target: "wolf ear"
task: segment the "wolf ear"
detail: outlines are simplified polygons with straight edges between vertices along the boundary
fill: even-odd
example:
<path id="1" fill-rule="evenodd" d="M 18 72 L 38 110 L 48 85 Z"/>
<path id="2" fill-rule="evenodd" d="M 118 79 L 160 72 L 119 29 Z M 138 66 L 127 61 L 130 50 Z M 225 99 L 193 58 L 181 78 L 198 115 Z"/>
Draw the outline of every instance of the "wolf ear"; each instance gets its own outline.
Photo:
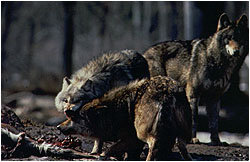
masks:
<path id="1" fill-rule="evenodd" d="M 70 79 L 66 77 L 64 77 L 63 82 L 63 84 L 62 89 L 66 89 L 71 83 Z"/>
<path id="2" fill-rule="evenodd" d="M 220 16 L 217 27 L 217 32 L 222 29 L 226 28 L 227 26 L 231 24 L 230 20 L 227 15 L 228 14 L 224 13 Z"/>
<path id="3" fill-rule="evenodd" d="M 247 27 L 248 25 L 248 19 L 246 15 L 247 14 L 243 14 L 237 21 L 237 25 L 240 27 Z"/>

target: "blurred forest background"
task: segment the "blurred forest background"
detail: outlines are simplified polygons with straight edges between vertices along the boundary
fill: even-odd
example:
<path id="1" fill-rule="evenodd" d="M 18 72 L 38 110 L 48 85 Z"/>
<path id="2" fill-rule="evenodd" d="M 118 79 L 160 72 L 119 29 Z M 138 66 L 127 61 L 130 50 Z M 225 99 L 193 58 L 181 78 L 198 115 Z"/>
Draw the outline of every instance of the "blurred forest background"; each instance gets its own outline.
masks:
<path id="1" fill-rule="evenodd" d="M 152 45 L 161 41 L 178 39 L 187 40 L 202 37 L 207 37 L 213 34 L 216 30 L 219 16 L 224 12 L 233 20 L 237 19 L 244 13 L 249 14 L 249 1 L 200 2 L 196 1 L 190 2 L 169 1 L 139 2 L 138 1 L 126 2 L 119 1 L 115 2 L 79 2 L 41 2 L 23 1 L 11 2 L 1 1 L 1 87 L 2 103 L 7 104 L 14 107 L 24 105 L 32 107 L 30 103 L 36 104 L 41 103 L 37 108 L 45 107 L 46 103 L 54 108 L 54 96 L 58 93 L 61 88 L 63 76 L 69 76 L 75 71 L 86 64 L 91 59 L 99 55 L 104 52 L 126 49 L 133 49 L 142 53 Z M 225 105 L 240 105 L 247 108 L 244 112 L 247 122 L 244 126 L 248 125 L 248 113 L 249 75 L 249 60 L 248 56 L 238 76 L 234 78 L 234 84 L 226 95 L 224 101 Z M 46 97 L 38 101 L 31 97 L 21 100 L 20 99 L 28 94 L 28 96 L 41 95 L 51 95 L 51 101 L 47 102 Z M 248 132 L 248 126 L 245 131 Z"/>

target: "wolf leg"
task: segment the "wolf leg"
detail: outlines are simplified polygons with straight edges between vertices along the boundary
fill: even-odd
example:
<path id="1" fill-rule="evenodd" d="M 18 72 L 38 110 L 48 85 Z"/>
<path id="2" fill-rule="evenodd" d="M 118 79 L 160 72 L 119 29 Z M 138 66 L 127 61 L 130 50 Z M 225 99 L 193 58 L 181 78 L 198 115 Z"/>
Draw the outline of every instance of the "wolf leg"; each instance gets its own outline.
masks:
<path id="1" fill-rule="evenodd" d="M 197 137 L 197 131 L 198 115 L 198 102 L 196 98 L 194 98 L 190 100 L 190 106 L 192 110 L 192 143 L 199 143 L 199 139 Z"/>
<path id="2" fill-rule="evenodd" d="M 148 154 L 146 160 L 147 161 L 151 161 L 155 160 L 157 152 L 156 146 L 157 140 L 155 138 L 151 137 L 147 142 L 149 149 Z"/>
<path id="3" fill-rule="evenodd" d="M 186 147 L 186 143 L 184 139 L 180 138 L 178 138 L 178 141 L 177 145 L 180 151 L 180 153 L 183 159 L 187 161 L 192 161 L 193 160 L 191 156 L 188 152 Z"/>
<path id="4" fill-rule="evenodd" d="M 94 141 L 94 145 L 92 149 L 91 154 L 98 154 L 102 152 L 103 142 L 101 139 L 97 139 Z"/>
<path id="5" fill-rule="evenodd" d="M 174 147 L 175 140 L 172 138 L 158 138 L 157 136 L 157 139 L 153 137 L 151 137 L 151 139 L 147 141 L 149 149 L 148 154 L 146 160 L 147 161 L 166 161 L 173 160 L 171 156 L 173 145 Z"/>
<path id="6" fill-rule="evenodd" d="M 109 148 L 103 153 L 102 152 L 101 156 L 112 156 L 120 158 L 125 154 L 123 153 L 127 152 L 127 156 L 125 160 L 140 160 L 140 155 L 142 151 L 144 144 L 144 143 L 135 138 L 131 137 L 126 138 L 128 139 L 122 139 L 113 145 Z M 120 159 L 123 160 L 125 159 Z"/>
<path id="7" fill-rule="evenodd" d="M 145 143 L 136 139 L 129 147 L 129 149 L 127 151 L 127 157 L 123 160 L 132 161 L 137 160 L 141 160 L 140 158 L 141 152 L 142 154 L 143 147 Z"/>
<path id="8" fill-rule="evenodd" d="M 125 144 L 123 140 L 120 140 L 114 144 L 100 155 L 103 156 L 112 156 L 118 158 L 119 160 L 123 160 L 121 158 L 123 154 L 124 154 L 126 149 L 125 150 L 126 146 L 126 142 Z"/>
<path id="9" fill-rule="evenodd" d="M 192 86 L 192 84 L 187 84 L 186 90 L 186 94 L 192 111 L 192 141 L 190 142 L 195 143 L 199 143 L 199 141 L 197 137 L 196 136 L 197 130 L 198 114 L 198 109 L 199 101 L 200 97 L 194 95 L 194 90 Z"/>
<path id="10" fill-rule="evenodd" d="M 211 135 L 210 137 L 212 146 L 213 145 L 219 145 L 221 144 L 218 133 L 218 123 L 219 115 L 220 105 L 220 101 L 216 102 L 211 102 L 207 103 L 206 108 L 207 113 L 208 117 L 209 130 L 210 130 Z"/>

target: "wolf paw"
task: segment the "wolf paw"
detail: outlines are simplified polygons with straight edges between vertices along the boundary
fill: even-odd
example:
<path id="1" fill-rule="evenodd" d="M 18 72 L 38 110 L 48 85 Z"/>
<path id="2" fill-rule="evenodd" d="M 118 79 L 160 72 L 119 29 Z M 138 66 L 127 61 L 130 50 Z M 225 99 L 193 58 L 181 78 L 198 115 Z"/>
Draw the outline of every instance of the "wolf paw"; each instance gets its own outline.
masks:
<path id="1" fill-rule="evenodd" d="M 197 138 L 192 138 L 191 143 L 196 144 L 200 143 L 199 139 Z"/>

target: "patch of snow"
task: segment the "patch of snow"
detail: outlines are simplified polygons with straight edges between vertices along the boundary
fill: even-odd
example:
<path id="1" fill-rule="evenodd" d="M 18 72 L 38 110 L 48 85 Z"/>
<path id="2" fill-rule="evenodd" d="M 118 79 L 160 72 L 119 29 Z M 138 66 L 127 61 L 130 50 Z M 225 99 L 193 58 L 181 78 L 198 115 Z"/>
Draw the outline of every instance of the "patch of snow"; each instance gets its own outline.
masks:
<path id="1" fill-rule="evenodd" d="M 234 133 L 224 132 L 220 132 L 219 135 L 221 142 L 227 142 L 228 144 L 237 143 L 238 143 L 244 146 L 249 146 L 249 134 L 244 134 L 246 135 L 242 134 Z M 206 132 L 197 132 L 197 136 L 201 143 L 202 142 L 206 143 L 210 142 L 210 133 Z"/>

